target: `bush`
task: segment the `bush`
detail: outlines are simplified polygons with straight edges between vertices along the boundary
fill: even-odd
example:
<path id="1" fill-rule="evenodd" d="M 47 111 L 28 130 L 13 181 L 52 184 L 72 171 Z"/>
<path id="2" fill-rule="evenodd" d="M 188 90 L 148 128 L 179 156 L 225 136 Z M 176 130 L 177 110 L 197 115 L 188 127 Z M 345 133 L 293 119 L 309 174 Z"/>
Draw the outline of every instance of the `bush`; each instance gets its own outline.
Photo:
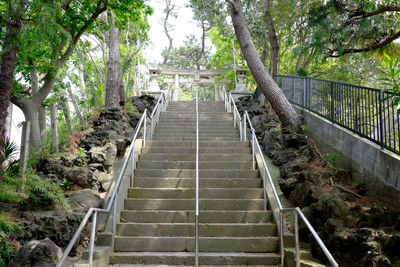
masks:
<path id="1" fill-rule="evenodd" d="M 26 193 L 28 198 L 24 199 L 21 204 L 24 206 L 28 206 L 35 207 L 43 209 L 51 209 L 57 207 L 57 206 L 66 209 L 70 208 L 67 201 L 60 186 L 56 184 L 37 175 L 31 171 L 26 171 Z"/>
<path id="2" fill-rule="evenodd" d="M 0 267 L 6 266 L 11 259 L 15 256 L 16 250 L 15 248 L 10 241 L 8 237 L 8 233 L 18 231 L 19 229 L 16 223 L 9 218 L 11 217 L 7 213 L 0 211 Z"/>

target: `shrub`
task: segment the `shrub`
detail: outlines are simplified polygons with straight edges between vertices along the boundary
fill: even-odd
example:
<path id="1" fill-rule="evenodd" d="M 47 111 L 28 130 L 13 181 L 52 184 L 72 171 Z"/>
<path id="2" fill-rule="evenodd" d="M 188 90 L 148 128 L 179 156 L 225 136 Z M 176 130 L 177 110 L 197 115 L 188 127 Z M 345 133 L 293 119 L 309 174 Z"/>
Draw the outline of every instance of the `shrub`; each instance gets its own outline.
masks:
<path id="1" fill-rule="evenodd" d="M 26 193 L 28 198 L 24 199 L 21 204 L 24 206 L 31 206 L 44 209 L 51 209 L 57 206 L 66 209 L 70 208 L 66 200 L 62 190 L 60 186 L 56 184 L 37 175 L 31 171 L 26 171 Z"/>
<path id="2" fill-rule="evenodd" d="M 16 250 L 15 248 L 10 241 L 8 235 L 9 237 L 8 233 L 18 231 L 19 229 L 16 223 L 10 219 L 10 215 L 2 211 L 0 211 L 0 267 L 6 266 L 9 261 L 15 256 Z"/>

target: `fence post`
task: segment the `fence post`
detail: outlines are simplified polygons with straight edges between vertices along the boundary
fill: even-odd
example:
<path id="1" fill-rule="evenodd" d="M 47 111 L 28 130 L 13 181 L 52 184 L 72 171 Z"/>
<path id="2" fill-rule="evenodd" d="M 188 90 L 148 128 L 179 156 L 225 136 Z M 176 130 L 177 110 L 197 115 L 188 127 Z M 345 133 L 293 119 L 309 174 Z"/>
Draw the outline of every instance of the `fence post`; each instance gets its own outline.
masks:
<path id="1" fill-rule="evenodd" d="M 296 101 L 296 95 L 295 80 L 297 78 L 293 77 L 293 97 L 292 102 L 296 104 L 298 104 Z"/>
<path id="2" fill-rule="evenodd" d="M 303 98 L 303 106 L 305 109 L 306 105 L 306 100 L 307 84 L 307 77 L 304 78 Z"/>
<path id="3" fill-rule="evenodd" d="M 384 138 L 383 133 L 384 135 L 383 127 L 382 106 L 382 101 L 383 101 L 382 97 L 382 93 L 380 91 L 379 94 L 379 123 L 380 139 L 379 137 L 380 144 L 383 149 L 384 145 Z"/>
<path id="4" fill-rule="evenodd" d="M 335 122 L 334 107 L 334 82 L 331 82 L 331 115 L 330 113 L 331 121 L 334 122 Z"/>
<path id="5" fill-rule="evenodd" d="M 21 191 L 24 192 L 26 183 L 25 171 L 27 167 L 27 162 L 29 155 L 29 142 L 30 132 L 31 122 L 27 121 L 26 121 L 24 122 L 23 123 L 22 134 L 20 152 L 19 176 L 22 178 Z"/>
<path id="6" fill-rule="evenodd" d="M 58 153 L 58 141 L 57 122 L 57 112 L 55 103 L 54 102 L 50 104 L 51 118 L 52 135 L 53 147 L 53 151 L 54 153 Z"/>

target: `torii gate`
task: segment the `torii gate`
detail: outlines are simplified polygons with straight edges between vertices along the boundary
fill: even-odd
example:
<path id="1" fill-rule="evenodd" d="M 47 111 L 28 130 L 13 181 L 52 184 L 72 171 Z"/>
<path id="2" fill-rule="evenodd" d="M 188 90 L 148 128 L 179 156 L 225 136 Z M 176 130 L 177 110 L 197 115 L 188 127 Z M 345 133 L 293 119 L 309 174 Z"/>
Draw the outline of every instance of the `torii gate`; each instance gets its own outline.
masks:
<path id="1" fill-rule="evenodd" d="M 219 86 L 215 82 L 215 77 L 224 74 L 227 70 L 183 70 L 179 69 L 159 68 L 149 68 L 150 76 L 150 82 L 148 90 L 145 91 L 150 94 L 156 94 L 161 92 L 158 82 L 158 75 L 163 74 L 172 76 L 175 78 L 165 79 L 164 82 L 170 83 L 174 83 L 174 87 L 172 95 L 172 100 L 177 102 L 178 98 L 178 92 L 181 83 L 187 83 L 191 84 L 195 83 L 206 84 L 214 84 L 215 96 L 215 101 L 220 100 L 220 90 Z M 235 91 L 244 94 L 250 93 L 247 88 L 244 82 L 244 78 L 247 70 L 239 69 L 236 72 L 238 78 L 238 82 Z M 188 77 L 193 77 L 187 80 L 181 81 L 180 78 L 181 76 Z"/>

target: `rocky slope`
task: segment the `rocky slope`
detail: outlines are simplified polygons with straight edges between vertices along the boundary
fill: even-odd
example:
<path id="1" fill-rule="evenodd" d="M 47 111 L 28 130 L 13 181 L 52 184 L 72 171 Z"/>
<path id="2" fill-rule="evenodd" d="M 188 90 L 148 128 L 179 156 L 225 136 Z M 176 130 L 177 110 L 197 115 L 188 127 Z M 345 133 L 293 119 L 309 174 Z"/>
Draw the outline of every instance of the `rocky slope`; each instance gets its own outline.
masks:
<path id="1" fill-rule="evenodd" d="M 275 165 L 279 167 L 281 176 L 279 185 L 283 193 L 295 206 L 299 206 L 316 229 L 335 258 L 341 266 L 400 266 L 400 257 L 398 253 L 400 246 L 400 211 L 366 195 L 360 196 L 364 191 L 357 187 L 351 179 L 351 175 L 348 171 L 338 170 L 330 170 L 327 166 L 327 161 L 321 157 L 312 141 L 306 136 L 287 127 L 282 127 L 278 117 L 250 97 L 241 97 L 236 103 L 240 112 L 248 111 L 260 143 Z M 302 240 L 310 242 L 314 241 L 303 224 L 300 230 Z M 313 247 L 313 254 L 324 261 L 324 255 L 315 243 Z"/>
<path id="2" fill-rule="evenodd" d="M 49 156 L 42 157 L 36 165 L 36 173 L 40 176 L 59 184 L 68 184 L 69 190 L 65 192 L 72 211 L 51 210 L 54 207 L 36 207 L 34 211 L 32 206 L 20 209 L 13 207 L 13 215 L 19 219 L 20 231 L 13 234 L 12 239 L 19 244 L 25 246 L 20 249 L 18 254 L 9 266 L 52 266 L 50 262 L 57 262 L 59 251 L 53 246 L 66 247 L 79 225 L 86 211 L 91 207 L 103 208 L 104 203 L 102 196 L 108 189 L 113 176 L 111 172 L 113 164 L 116 158 L 124 155 L 126 149 L 130 144 L 136 125 L 140 118 L 141 114 L 132 112 L 122 111 L 118 109 L 102 110 L 98 118 L 77 142 L 79 153 L 58 158 Z M 137 110 L 152 109 L 157 101 L 151 96 L 133 97 L 132 102 Z M 43 250 L 49 246 L 48 260 L 43 259 Z"/>

